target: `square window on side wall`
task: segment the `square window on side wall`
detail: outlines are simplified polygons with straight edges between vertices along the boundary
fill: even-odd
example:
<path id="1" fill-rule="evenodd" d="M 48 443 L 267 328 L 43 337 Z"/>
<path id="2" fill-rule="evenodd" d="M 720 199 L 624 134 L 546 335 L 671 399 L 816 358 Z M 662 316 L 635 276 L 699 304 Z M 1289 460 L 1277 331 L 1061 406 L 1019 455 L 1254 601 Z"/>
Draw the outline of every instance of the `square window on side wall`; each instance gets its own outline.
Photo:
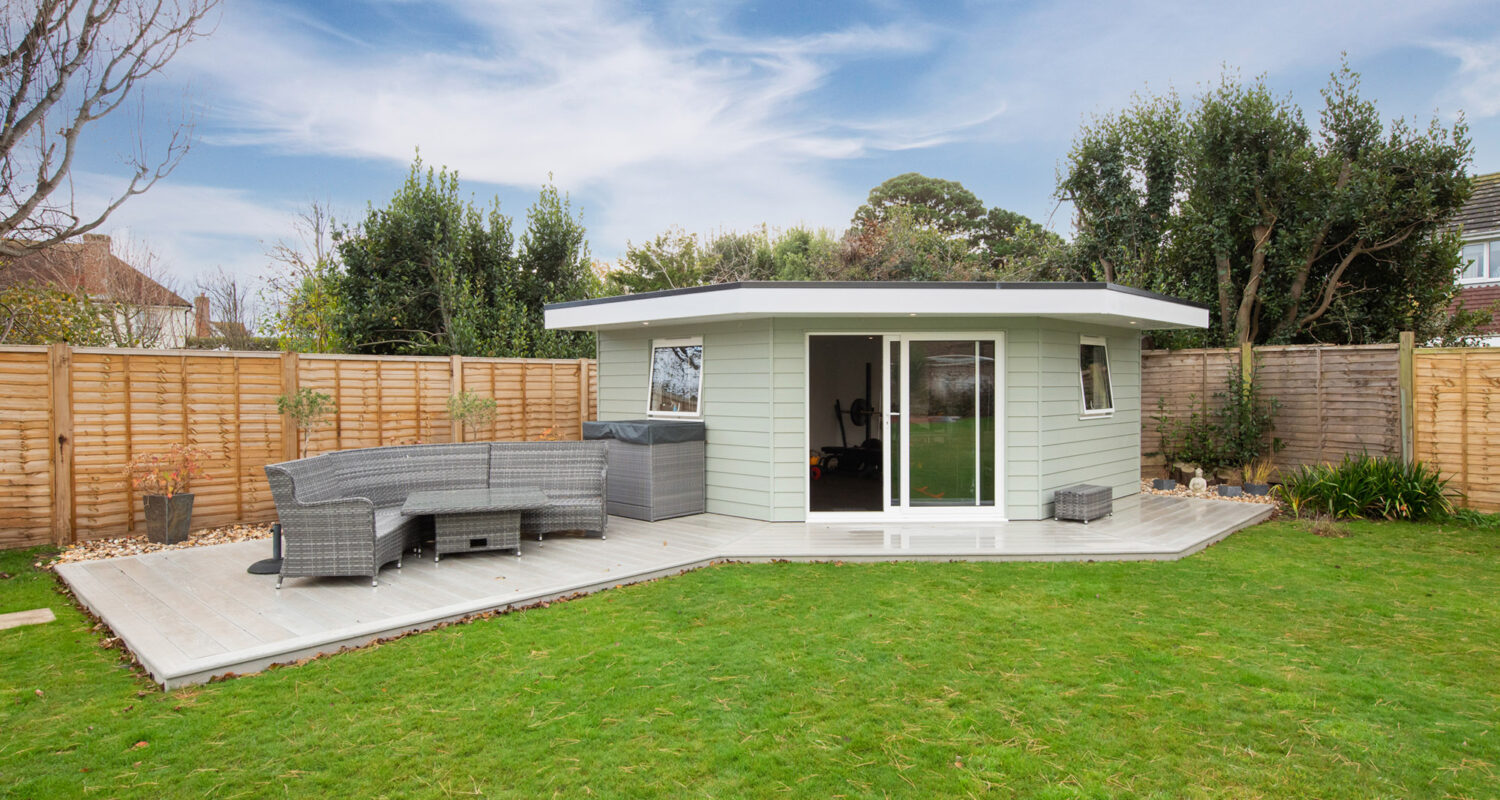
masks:
<path id="1" fill-rule="evenodd" d="M 1080 373 L 1082 396 L 1082 416 L 1105 416 L 1113 413 L 1113 399 L 1108 360 L 1107 341 L 1104 337 L 1084 336 L 1080 338 Z"/>
<path id="2" fill-rule="evenodd" d="M 677 339 L 660 339 L 652 341 L 651 352 L 649 394 L 647 414 L 653 417 L 698 417 L 701 413 L 702 368 L 703 348 L 701 336 Z"/>
<path id="3" fill-rule="evenodd" d="M 1463 268 L 1460 274 L 1460 280 L 1479 280 L 1485 278 L 1487 273 L 1486 256 L 1486 243 L 1482 242 L 1464 244 L 1461 253 L 1461 261 Z"/>

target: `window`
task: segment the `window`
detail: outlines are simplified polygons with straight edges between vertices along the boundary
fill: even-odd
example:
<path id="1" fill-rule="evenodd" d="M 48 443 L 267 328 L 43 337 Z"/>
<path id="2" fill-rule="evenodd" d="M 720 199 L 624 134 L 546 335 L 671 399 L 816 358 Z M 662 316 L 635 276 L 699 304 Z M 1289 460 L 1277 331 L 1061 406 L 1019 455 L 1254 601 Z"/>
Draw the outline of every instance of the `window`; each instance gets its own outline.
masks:
<path id="1" fill-rule="evenodd" d="M 1107 415 L 1113 413 L 1112 392 L 1109 373 L 1106 340 L 1102 337 L 1083 336 L 1080 341 L 1080 366 L 1082 397 L 1082 412 L 1084 416 Z"/>
<path id="2" fill-rule="evenodd" d="M 650 372 L 650 394 L 647 411 L 650 416 L 699 416 L 703 350 L 701 338 L 694 337 L 689 339 L 666 339 L 653 341 Z"/>
<path id="3" fill-rule="evenodd" d="M 1463 245 L 1461 259 L 1464 265 L 1459 277 L 1460 282 L 1472 282 L 1500 280 L 1500 240 L 1490 241 L 1469 242 Z"/>

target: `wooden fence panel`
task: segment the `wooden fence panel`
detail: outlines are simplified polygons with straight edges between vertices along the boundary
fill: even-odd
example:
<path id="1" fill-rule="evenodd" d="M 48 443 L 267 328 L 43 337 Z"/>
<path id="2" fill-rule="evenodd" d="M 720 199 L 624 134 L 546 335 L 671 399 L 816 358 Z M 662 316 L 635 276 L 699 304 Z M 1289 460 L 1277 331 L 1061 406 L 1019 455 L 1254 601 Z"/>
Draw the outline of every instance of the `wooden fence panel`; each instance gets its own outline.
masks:
<path id="1" fill-rule="evenodd" d="M 337 415 L 312 431 L 304 454 L 401 443 L 453 441 L 446 406 L 457 373 L 466 387 L 497 399 L 502 417 L 477 439 L 580 438 L 582 420 L 594 415 L 596 372 L 594 361 L 316 355 L 15 346 L 0 348 L 0 487 L 7 501 L 0 511 L 0 548 L 140 533 L 144 524 L 142 504 L 124 472 L 131 457 L 182 442 L 204 449 L 206 477 L 194 483 L 194 528 L 274 519 L 274 505 L 262 469 L 299 451 L 277 409 L 277 397 L 300 386 L 329 393 L 339 406 Z"/>
<path id="2" fill-rule="evenodd" d="M 51 462 L 52 456 L 51 402 L 48 352 L 43 348 L 12 349 L 0 349 L 0 494 L 5 500 L 0 506 L 0 548 L 13 548 L 46 541 L 50 538 L 53 511 Z"/>
<path id="3" fill-rule="evenodd" d="M 1415 388 L 1413 441 L 1416 459 L 1439 467 L 1452 481 L 1452 486 L 1466 495 L 1466 505 L 1482 511 L 1500 512 L 1500 398 L 1500 350 L 1484 348 L 1465 349 L 1417 349 L 1414 355 Z"/>
<path id="4" fill-rule="evenodd" d="M 1255 348 L 1256 378 L 1265 395 L 1279 400 L 1275 435 L 1286 444 L 1277 457 L 1278 468 L 1287 468 L 1338 460 L 1346 453 L 1368 452 L 1377 455 L 1401 455 L 1399 354 L 1397 345 L 1335 346 L 1269 346 Z M 1213 407 L 1213 395 L 1224 391 L 1231 370 L 1239 369 L 1238 349 L 1207 350 L 1145 351 L 1142 355 L 1143 390 L 1142 471 L 1145 476 L 1161 475 L 1162 458 L 1145 454 L 1154 452 L 1159 442 L 1155 421 L 1158 399 L 1165 400 L 1169 414 L 1184 417 L 1196 402 L 1200 408 Z"/>

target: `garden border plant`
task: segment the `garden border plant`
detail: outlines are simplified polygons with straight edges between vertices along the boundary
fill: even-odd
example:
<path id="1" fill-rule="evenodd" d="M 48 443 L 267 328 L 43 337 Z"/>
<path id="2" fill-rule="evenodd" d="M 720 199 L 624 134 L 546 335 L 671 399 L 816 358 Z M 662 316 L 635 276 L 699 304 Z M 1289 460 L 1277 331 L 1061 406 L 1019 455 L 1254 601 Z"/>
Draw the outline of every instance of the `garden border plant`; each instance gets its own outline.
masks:
<path id="1" fill-rule="evenodd" d="M 1336 519 L 1431 520 L 1453 517 L 1455 511 L 1454 498 L 1462 496 L 1448 488 L 1449 479 L 1443 478 L 1439 469 L 1419 461 L 1407 463 L 1394 456 L 1375 457 L 1366 453 L 1346 455 L 1339 464 L 1306 465 L 1284 474 L 1277 493 L 1294 517 L 1324 516 Z"/>
<path id="2" fill-rule="evenodd" d="M 1163 456 L 1170 477 L 1175 472 L 1186 473 L 1199 466 L 1206 474 L 1224 479 L 1222 472 L 1225 468 L 1243 470 L 1249 465 L 1264 461 L 1284 447 L 1285 443 L 1273 435 L 1275 417 L 1280 408 L 1279 398 L 1264 395 L 1262 388 L 1254 378 L 1255 368 L 1246 376 L 1237 364 L 1230 368 L 1224 389 L 1212 395 L 1214 402 L 1210 408 L 1199 402 L 1196 393 L 1188 398 L 1190 409 L 1186 417 L 1175 416 L 1168 408 L 1164 397 L 1158 397 L 1158 412 L 1154 419 L 1159 439 L 1158 449 L 1146 455 Z"/>

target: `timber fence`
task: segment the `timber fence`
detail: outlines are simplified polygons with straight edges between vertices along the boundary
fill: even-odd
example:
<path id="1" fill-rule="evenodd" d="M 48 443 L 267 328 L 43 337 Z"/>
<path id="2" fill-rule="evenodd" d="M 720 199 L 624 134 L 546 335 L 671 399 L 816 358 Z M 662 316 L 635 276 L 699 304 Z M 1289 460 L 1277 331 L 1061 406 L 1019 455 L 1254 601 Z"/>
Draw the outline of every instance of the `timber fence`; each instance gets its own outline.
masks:
<path id="1" fill-rule="evenodd" d="M 1398 344 L 1354 346 L 1265 346 L 1253 348 L 1254 378 L 1265 395 L 1279 400 L 1274 433 L 1286 446 L 1275 456 L 1278 470 L 1339 460 L 1346 454 L 1360 453 L 1416 459 L 1438 467 L 1472 508 L 1500 512 L 1500 348 L 1416 348 L 1407 332 Z M 1231 371 L 1244 371 L 1251 365 L 1251 347 L 1142 352 L 1142 476 L 1162 475 L 1156 420 L 1161 399 L 1169 415 L 1181 418 L 1194 409 L 1210 409 L 1218 403 L 1214 395 L 1225 391 Z"/>
<path id="2" fill-rule="evenodd" d="M 132 534 L 144 530 L 143 508 L 124 471 L 133 456 L 185 442 L 207 451 L 206 476 L 194 482 L 194 528 L 274 519 L 274 506 L 262 467 L 298 457 L 301 438 L 291 419 L 277 413 L 277 398 L 305 386 L 331 395 L 338 411 L 311 431 L 304 455 L 357 447 L 478 440 L 579 439 L 582 423 L 596 415 L 597 370 L 593 359 L 566 360 L 371 356 L 85 348 L 54 346 L 0 346 L 0 549 Z M 497 400 L 494 422 L 470 433 L 447 417 L 447 398 L 462 389 Z"/>

